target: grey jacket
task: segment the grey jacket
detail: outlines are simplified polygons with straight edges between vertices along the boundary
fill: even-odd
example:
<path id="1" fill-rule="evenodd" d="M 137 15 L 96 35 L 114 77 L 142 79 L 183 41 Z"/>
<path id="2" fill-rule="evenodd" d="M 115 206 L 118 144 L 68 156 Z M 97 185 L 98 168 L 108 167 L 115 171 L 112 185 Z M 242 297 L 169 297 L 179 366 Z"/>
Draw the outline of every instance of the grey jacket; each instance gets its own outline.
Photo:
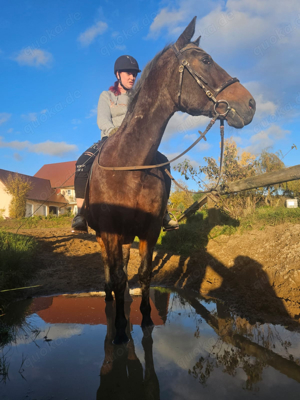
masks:
<path id="1" fill-rule="evenodd" d="M 113 92 L 109 91 L 103 91 L 99 98 L 97 112 L 97 122 L 98 126 L 101 131 L 101 138 L 109 135 L 110 131 L 116 127 L 120 126 L 124 118 L 127 111 L 128 104 L 129 98 L 129 94 L 127 93 L 116 96 Z"/>

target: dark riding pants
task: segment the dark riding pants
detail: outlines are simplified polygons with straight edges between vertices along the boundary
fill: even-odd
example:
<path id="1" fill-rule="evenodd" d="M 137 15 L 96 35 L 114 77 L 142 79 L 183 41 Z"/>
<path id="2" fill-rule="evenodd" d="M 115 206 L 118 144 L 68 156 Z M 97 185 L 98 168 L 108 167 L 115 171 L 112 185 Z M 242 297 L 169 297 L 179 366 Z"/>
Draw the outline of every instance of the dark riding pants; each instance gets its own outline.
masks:
<path id="1" fill-rule="evenodd" d="M 76 198 L 83 199 L 85 196 L 85 192 L 86 186 L 88 179 L 90 170 L 95 158 L 99 145 L 103 144 L 106 139 L 107 138 L 103 138 L 102 140 L 96 143 L 87 149 L 78 159 L 76 163 L 75 182 L 75 190 Z M 161 153 L 157 151 L 155 163 L 159 164 L 164 163 L 168 161 L 167 157 Z M 166 188 L 168 197 L 169 197 L 171 182 L 169 177 L 164 173 L 166 184 Z M 166 167 L 170 173 L 170 165 L 169 164 L 166 166 L 161 168 L 163 172 Z"/>

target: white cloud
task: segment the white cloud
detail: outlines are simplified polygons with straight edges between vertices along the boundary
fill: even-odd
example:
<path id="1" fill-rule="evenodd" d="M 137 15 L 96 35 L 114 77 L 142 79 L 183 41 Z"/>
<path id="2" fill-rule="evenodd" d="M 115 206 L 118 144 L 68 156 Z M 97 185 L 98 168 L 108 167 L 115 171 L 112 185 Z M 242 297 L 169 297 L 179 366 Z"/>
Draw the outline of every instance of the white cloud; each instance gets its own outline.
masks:
<path id="1" fill-rule="evenodd" d="M 37 120 L 37 113 L 35 112 L 31 112 L 33 113 L 23 114 L 21 116 L 22 118 L 28 121 L 31 121 L 32 122 Z"/>
<path id="2" fill-rule="evenodd" d="M 186 5 L 184 8 L 182 7 L 178 10 L 163 8 L 160 12 L 155 18 L 153 22 L 150 27 L 149 33 L 147 37 L 150 38 L 158 38 L 162 30 L 167 28 L 169 34 L 173 34 L 179 30 L 178 24 L 184 21 L 188 16 L 190 14 L 189 9 Z"/>
<path id="3" fill-rule="evenodd" d="M 81 120 L 74 118 L 76 119 L 72 119 L 71 122 L 72 124 L 77 125 L 81 123 Z"/>
<path id="4" fill-rule="evenodd" d="M 88 115 L 88 116 L 85 117 L 87 118 L 91 118 L 97 115 L 97 106 L 96 106 L 92 109 L 91 109 Z"/>
<path id="5" fill-rule="evenodd" d="M 126 45 L 116 45 L 115 48 L 122 51 L 126 49 Z"/>
<path id="6" fill-rule="evenodd" d="M 40 114 L 44 114 L 49 110 L 45 109 L 39 112 L 31 112 L 26 114 L 22 114 L 21 117 L 25 120 L 31 122 L 37 121 L 39 113 Z"/>
<path id="7" fill-rule="evenodd" d="M 11 118 L 12 114 L 4 112 L 2 113 L 0 113 L 0 125 L 1 125 L 6 122 Z"/>
<path id="8" fill-rule="evenodd" d="M 259 132 L 253 135 L 250 139 L 250 145 L 242 150 L 248 151 L 253 154 L 259 154 L 262 150 L 266 148 L 271 147 L 277 142 L 286 138 L 287 135 L 291 132 L 283 129 L 277 125 L 272 124 L 268 129 Z"/>
<path id="9" fill-rule="evenodd" d="M 7 133 L 12 133 L 13 132 L 13 128 L 11 128 L 7 130 Z"/>
<path id="10" fill-rule="evenodd" d="M 12 57 L 12 59 L 16 61 L 21 65 L 25 65 L 37 67 L 42 66 L 47 66 L 47 67 L 51 66 L 53 59 L 53 57 L 51 53 L 45 50 L 39 49 L 33 49 L 29 47 L 28 48 L 22 49 L 17 55 Z"/>
<path id="11" fill-rule="evenodd" d="M 55 156 L 61 157 L 63 156 L 67 153 L 73 152 L 77 150 L 77 146 L 72 144 L 68 144 L 65 142 L 53 142 L 48 140 L 48 141 L 41 143 L 29 145 L 28 151 L 36 153 L 41 154 L 39 153 Z"/>
<path id="12" fill-rule="evenodd" d="M 0 139 L 0 148 L 8 148 L 16 150 L 26 150 L 33 153 L 42 154 L 61 157 L 68 153 L 73 152 L 78 150 L 77 146 L 72 144 L 68 144 L 65 142 L 56 142 L 48 141 L 40 143 L 34 144 L 28 141 L 19 141 L 17 140 L 9 142 L 5 142 L 1 136 Z"/>
<path id="13" fill-rule="evenodd" d="M 283 2 L 280 0 L 274 0 L 271 8 L 267 1 L 255 0 L 250 2 L 247 0 L 228 0 L 225 7 L 219 4 L 213 3 L 214 7 L 207 13 L 203 12 L 203 5 L 196 0 L 180 0 L 177 7 L 172 3 L 170 6 L 162 8 L 151 25 L 149 30 L 148 37 L 157 38 L 163 29 L 167 30 L 168 35 L 173 36 L 181 32 L 194 15 L 204 15 L 204 17 L 198 19 L 196 27 L 196 35 L 202 34 L 202 37 L 207 39 L 205 45 L 217 50 L 227 53 L 229 48 L 233 51 L 239 51 L 251 44 L 253 49 L 273 33 L 278 36 L 278 40 L 282 42 L 286 41 L 284 32 L 275 30 L 293 22 L 294 24 L 292 35 L 296 34 L 299 27 L 299 16 L 297 17 L 297 10 L 300 11 L 298 0 L 289 0 L 289 2 Z"/>
<path id="14" fill-rule="evenodd" d="M 202 139 L 195 147 L 194 149 L 197 151 L 205 151 L 207 150 L 212 146 L 208 143 L 209 142 Z M 184 136 L 183 139 L 191 142 L 191 144 L 196 141 L 199 137 L 199 134 L 193 133 L 195 134 L 189 134 Z"/>
<path id="15" fill-rule="evenodd" d="M 209 121 L 208 118 L 201 116 L 193 116 L 179 112 L 178 112 L 173 115 L 169 121 L 164 134 L 163 138 L 163 142 L 167 141 L 173 136 L 179 133 L 183 135 L 189 131 L 193 129 L 198 129 L 202 126 L 206 125 Z"/>
<path id="16" fill-rule="evenodd" d="M 242 142 L 242 138 L 239 136 L 235 136 L 233 135 L 229 138 L 232 139 L 234 141 L 235 141 L 236 144 L 241 144 Z"/>
<path id="17" fill-rule="evenodd" d="M 192 166 L 195 168 L 197 168 L 200 164 L 195 160 L 190 157 L 191 156 L 186 155 L 173 162 L 171 164 L 172 167 L 176 167 L 177 165 L 181 163 L 185 160 L 188 160 L 191 166 Z M 170 160 L 176 157 L 181 153 L 179 152 L 175 152 L 173 153 L 169 153 L 165 154 L 168 159 L 169 160 Z"/>
<path id="18" fill-rule="evenodd" d="M 14 153 L 13 156 L 14 159 L 19 162 L 23 160 L 23 159 L 19 153 Z"/>
<path id="19" fill-rule="evenodd" d="M 81 44 L 83 46 L 89 46 L 95 39 L 95 38 L 103 33 L 107 30 L 108 26 L 105 22 L 99 21 L 98 22 L 89 28 L 87 29 L 82 33 L 79 35 L 78 40 Z"/>
<path id="20" fill-rule="evenodd" d="M 268 90 L 268 88 L 264 86 L 260 83 L 256 81 L 252 81 L 244 84 L 245 87 L 249 90 L 256 102 L 256 108 L 255 119 L 260 119 L 270 115 L 275 115 L 276 111 L 277 111 L 279 106 L 273 101 L 269 98 L 271 94 Z"/>

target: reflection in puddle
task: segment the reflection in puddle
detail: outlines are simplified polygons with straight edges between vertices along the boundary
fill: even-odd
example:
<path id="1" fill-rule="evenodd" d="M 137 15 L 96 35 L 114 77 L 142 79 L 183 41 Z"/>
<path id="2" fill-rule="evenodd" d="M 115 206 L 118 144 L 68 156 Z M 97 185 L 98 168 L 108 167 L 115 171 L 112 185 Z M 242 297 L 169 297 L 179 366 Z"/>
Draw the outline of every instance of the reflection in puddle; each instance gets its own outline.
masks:
<path id="1" fill-rule="evenodd" d="M 1 348 L 0 363 L 0 399 L 10 400 L 19 399 L 37 400 L 64 399 L 187 399 L 245 399 L 254 397 L 265 399 L 298 399 L 300 392 L 300 333 L 287 331 L 284 327 L 265 324 L 250 325 L 246 320 L 232 314 L 223 303 L 208 302 L 184 292 L 174 292 L 164 289 L 151 289 L 151 317 L 156 327 L 142 331 L 140 327 L 142 317 L 139 309 L 141 298 L 133 295 L 133 303 L 126 303 L 127 333 L 130 340 L 126 345 L 118 346 L 113 345 L 115 308 L 113 303 L 105 303 L 104 297 L 87 295 L 46 297 L 15 304 L 1 322 L 7 324 L 9 331 L 5 338 L 1 337 L 2 343 L 8 343 Z"/>

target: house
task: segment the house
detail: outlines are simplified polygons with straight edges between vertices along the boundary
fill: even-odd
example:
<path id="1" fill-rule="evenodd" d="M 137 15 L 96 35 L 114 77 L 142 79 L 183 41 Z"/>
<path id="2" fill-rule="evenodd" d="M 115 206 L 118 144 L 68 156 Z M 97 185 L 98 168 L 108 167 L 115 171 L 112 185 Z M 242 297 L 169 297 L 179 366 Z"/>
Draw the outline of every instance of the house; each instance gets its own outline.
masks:
<path id="1" fill-rule="evenodd" d="M 45 164 L 34 176 L 35 177 L 49 180 L 52 188 L 58 191 L 65 197 L 69 204 L 69 208 L 73 213 L 77 213 L 77 209 L 75 193 L 74 184 L 74 179 L 75 167 L 76 161 L 72 161 L 68 162 L 65 162 L 49 164 Z"/>
<path id="2" fill-rule="evenodd" d="M 32 214 L 46 216 L 51 213 L 57 215 L 68 211 L 69 203 L 67 199 L 57 190 L 51 187 L 50 179 L 44 179 L 23 174 L 17 174 L 28 181 L 29 181 L 32 187 L 27 195 L 26 208 L 26 217 L 30 217 Z M 0 170 L 0 208 L 2 216 L 7 218 L 10 217 L 9 212 L 9 205 L 12 199 L 12 196 L 6 192 L 6 186 L 8 178 L 11 174 L 14 177 L 17 173 L 1 169 Z"/>

